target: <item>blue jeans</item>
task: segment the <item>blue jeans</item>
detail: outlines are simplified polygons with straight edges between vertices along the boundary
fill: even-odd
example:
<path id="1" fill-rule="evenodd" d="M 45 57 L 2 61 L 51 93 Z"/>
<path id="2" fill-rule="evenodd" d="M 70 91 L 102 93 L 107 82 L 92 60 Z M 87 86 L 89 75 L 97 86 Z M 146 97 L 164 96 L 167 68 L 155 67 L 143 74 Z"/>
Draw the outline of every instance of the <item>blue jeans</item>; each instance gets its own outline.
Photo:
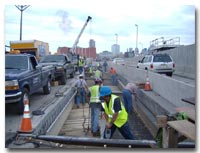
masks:
<path id="1" fill-rule="evenodd" d="M 75 97 L 75 103 L 78 107 L 79 106 L 81 102 L 84 106 L 86 99 L 86 93 L 84 88 L 80 88 L 82 89 L 77 89 L 79 90 L 76 96 Z"/>
<path id="2" fill-rule="evenodd" d="M 104 72 L 107 72 L 107 66 L 104 66 Z"/>
<path id="3" fill-rule="evenodd" d="M 79 73 L 81 74 L 83 71 L 83 66 L 79 66 Z"/>
<path id="4" fill-rule="evenodd" d="M 101 103 L 92 103 L 91 101 L 90 105 L 91 111 L 91 131 L 94 133 L 98 131 L 99 129 L 99 116 L 101 107 Z"/>
<path id="5" fill-rule="evenodd" d="M 123 99 L 125 108 L 127 112 L 128 113 L 132 112 L 133 109 L 132 104 L 132 94 L 129 90 L 125 89 L 123 89 L 122 94 Z"/>
<path id="6" fill-rule="evenodd" d="M 113 124 L 113 126 L 111 128 L 111 137 L 110 137 L 111 139 L 116 129 L 117 128 L 124 138 L 127 139 L 134 140 L 135 138 L 129 126 L 128 122 L 126 122 L 123 126 L 119 128 Z M 104 138 L 107 138 L 105 136 L 105 132 L 104 134 Z"/>
<path id="7" fill-rule="evenodd" d="M 113 86 L 117 85 L 117 78 L 116 74 L 112 75 L 111 74 L 112 85 L 115 85 Z"/>

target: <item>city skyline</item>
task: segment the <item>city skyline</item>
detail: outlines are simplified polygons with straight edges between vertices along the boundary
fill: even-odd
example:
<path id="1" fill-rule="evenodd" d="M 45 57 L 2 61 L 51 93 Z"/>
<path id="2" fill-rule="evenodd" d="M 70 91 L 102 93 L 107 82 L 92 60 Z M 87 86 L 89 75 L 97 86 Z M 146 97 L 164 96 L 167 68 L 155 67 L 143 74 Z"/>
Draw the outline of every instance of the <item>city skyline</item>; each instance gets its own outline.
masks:
<path id="1" fill-rule="evenodd" d="M 55 52 L 58 47 L 63 47 L 65 46 L 72 47 L 73 44 L 88 16 L 92 16 L 92 19 L 85 29 L 80 39 L 78 46 L 83 47 L 89 47 L 88 43 L 90 39 L 94 39 L 96 43 L 97 54 L 105 50 L 110 50 L 112 45 L 117 42 L 120 46 L 120 51 L 125 52 L 129 48 L 135 49 L 136 45 L 141 51 L 141 48 L 148 48 L 150 45 L 150 41 L 163 36 L 166 40 L 175 37 L 180 37 L 181 43 L 183 45 L 187 45 L 195 43 L 195 5 L 170 5 L 167 3 L 161 3 L 157 1 L 146 6 L 139 4 L 132 6 L 130 0 L 115 2 L 107 2 L 106 4 L 98 2 L 95 5 L 88 0 L 83 2 L 78 0 L 77 2 L 66 1 L 66 5 L 62 5 L 62 3 L 57 3 L 54 5 L 48 5 L 44 2 L 39 4 L 32 4 L 23 12 L 22 39 L 25 40 L 30 40 L 34 39 L 43 41 L 49 43 L 50 52 Z M 19 40 L 20 20 L 20 11 L 13 5 L 5 5 L 5 45 L 9 45 L 9 41 L 14 40 Z M 81 5 L 77 5 L 78 1 Z M 100 7 L 93 7 L 97 5 Z"/>

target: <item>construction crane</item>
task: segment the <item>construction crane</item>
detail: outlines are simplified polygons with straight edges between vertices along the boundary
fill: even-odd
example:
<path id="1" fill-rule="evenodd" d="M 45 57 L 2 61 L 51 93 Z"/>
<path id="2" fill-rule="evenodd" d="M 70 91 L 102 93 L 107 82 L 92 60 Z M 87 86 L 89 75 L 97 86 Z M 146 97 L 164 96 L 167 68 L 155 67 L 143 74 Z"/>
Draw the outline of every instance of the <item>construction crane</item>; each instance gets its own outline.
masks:
<path id="1" fill-rule="evenodd" d="M 88 16 L 87 20 L 86 21 L 79 34 L 73 45 L 73 47 L 71 49 L 71 53 L 75 54 L 76 53 L 75 49 L 76 50 L 77 45 L 79 42 L 79 40 L 84 30 L 88 23 L 92 18 L 93 17 Z"/>

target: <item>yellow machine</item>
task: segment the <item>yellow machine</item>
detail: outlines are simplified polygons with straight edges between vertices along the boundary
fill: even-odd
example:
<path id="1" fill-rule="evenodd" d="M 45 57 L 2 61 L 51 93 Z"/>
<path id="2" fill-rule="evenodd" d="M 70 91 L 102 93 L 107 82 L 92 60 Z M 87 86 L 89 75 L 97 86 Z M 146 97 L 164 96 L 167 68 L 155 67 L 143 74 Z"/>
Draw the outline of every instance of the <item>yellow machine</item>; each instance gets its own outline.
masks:
<path id="1" fill-rule="evenodd" d="M 35 55 L 38 60 L 42 57 L 46 55 L 49 55 L 49 45 L 48 43 L 37 40 L 20 40 L 22 41 L 18 40 L 20 41 L 10 41 L 10 46 L 11 50 L 19 50 L 21 54 L 22 53 L 28 53 L 34 55 Z"/>

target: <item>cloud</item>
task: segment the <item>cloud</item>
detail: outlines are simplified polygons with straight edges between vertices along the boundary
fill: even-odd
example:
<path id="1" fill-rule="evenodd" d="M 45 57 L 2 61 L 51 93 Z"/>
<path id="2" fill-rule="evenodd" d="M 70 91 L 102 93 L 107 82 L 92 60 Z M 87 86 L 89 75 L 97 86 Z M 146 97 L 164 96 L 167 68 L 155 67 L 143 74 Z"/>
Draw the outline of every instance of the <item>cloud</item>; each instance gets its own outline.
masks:
<path id="1" fill-rule="evenodd" d="M 62 10 L 58 10 L 56 13 L 56 15 L 58 15 L 60 19 L 59 23 L 59 27 L 61 28 L 64 33 L 67 33 L 72 29 L 71 24 L 71 20 L 69 19 L 69 15 L 67 11 Z"/>
<path id="2" fill-rule="evenodd" d="M 74 42 L 81 30 L 88 16 L 92 16 L 92 19 L 85 29 L 81 37 L 78 45 L 82 47 L 88 47 L 89 39 L 94 39 L 96 42 L 96 47 L 98 52 L 111 49 L 111 45 L 115 43 L 116 38 L 115 34 L 118 33 L 118 41 L 122 52 L 123 51 L 130 47 L 135 48 L 136 29 L 135 24 L 138 24 L 138 42 L 144 45 L 139 45 L 141 50 L 141 46 L 148 48 L 151 40 L 161 37 L 166 37 L 166 39 L 173 37 L 180 37 L 186 45 L 195 42 L 195 6 L 185 5 L 167 5 L 160 3 L 145 5 L 131 5 L 130 1 L 125 0 L 121 3 L 117 1 L 103 1 L 107 3 L 100 1 L 93 2 L 87 0 L 85 1 L 79 1 L 80 3 L 76 1 L 70 2 L 68 0 L 66 5 L 42 5 L 31 5 L 23 14 L 23 39 L 38 39 L 49 43 L 50 49 L 55 50 L 61 46 L 72 46 Z M 5 33 L 6 41 L 13 39 L 19 39 L 20 11 L 15 8 L 15 6 L 7 6 L 5 10 Z"/>

